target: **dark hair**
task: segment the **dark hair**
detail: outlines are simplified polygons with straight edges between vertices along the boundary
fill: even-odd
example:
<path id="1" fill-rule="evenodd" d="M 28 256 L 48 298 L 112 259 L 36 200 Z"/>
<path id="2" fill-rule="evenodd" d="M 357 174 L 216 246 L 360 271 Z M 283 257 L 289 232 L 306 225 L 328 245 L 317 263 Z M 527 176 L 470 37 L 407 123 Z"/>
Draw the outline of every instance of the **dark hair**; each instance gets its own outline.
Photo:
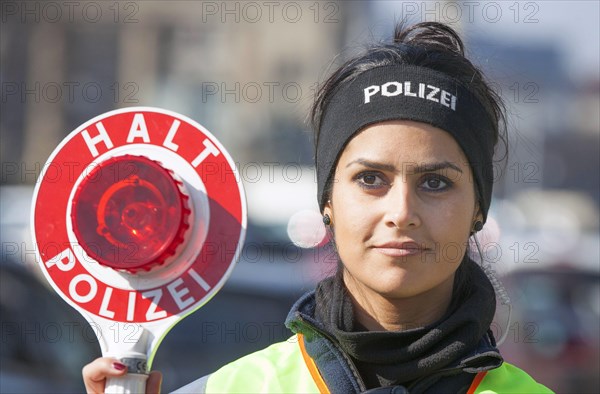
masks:
<path id="1" fill-rule="evenodd" d="M 436 22 L 422 22 L 405 28 L 403 23 L 398 23 L 395 28 L 394 37 L 392 43 L 379 43 L 367 47 L 364 52 L 346 61 L 334 71 L 316 92 L 316 96 L 308 117 L 314 132 L 315 153 L 317 148 L 324 114 L 331 99 L 344 83 L 352 80 L 362 73 L 373 68 L 382 66 L 406 64 L 426 67 L 444 73 L 453 78 L 476 97 L 493 121 L 493 144 L 495 148 L 500 140 L 504 144 L 504 153 L 499 160 L 507 160 L 508 152 L 506 129 L 506 109 L 500 96 L 493 90 L 480 70 L 465 57 L 464 44 L 454 29 L 444 24 Z M 459 292 L 468 291 L 470 279 L 466 273 L 464 261 L 471 252 L 467 246 L 467 252 L 456 273 L 455 284 Z M 331 180 L 325 187 L 325 195 L 329 198 L 333 184 Z M 477 189 L 475 187 L 476 201 L 482 201 Z"/>
<path id="2" fill-rule="evenodd" d="M 430 68 L 452 77 L 464 87 L 473 93 L 488 113 L 494 124 L 493 135 L 495 148 L 499 140 L 503 141 L 505 150 L 502 160 L 506 159 L 508 155 L 506 133 L 506 110 L 501 98 L 491 87 L 480 70 L 465 57 L 463 41 L 450 26 L 436 22 L 422 22 L 406 28 L 400 23 L 396 25 L 392 43 L 379 43 L 366 48 L 364 52 L 346 61 L 332 73 L 316 92 L 316 96 L 308 117 L 314 132 L 315 152 L 318 143 L 324 113 L 331 99 L 344 82 L 352 80 L 365 71 L 377 67 L 390 65 L 407 64 Z M 332 183 L 325 185 L 325 195 L 330 196 Z"/>

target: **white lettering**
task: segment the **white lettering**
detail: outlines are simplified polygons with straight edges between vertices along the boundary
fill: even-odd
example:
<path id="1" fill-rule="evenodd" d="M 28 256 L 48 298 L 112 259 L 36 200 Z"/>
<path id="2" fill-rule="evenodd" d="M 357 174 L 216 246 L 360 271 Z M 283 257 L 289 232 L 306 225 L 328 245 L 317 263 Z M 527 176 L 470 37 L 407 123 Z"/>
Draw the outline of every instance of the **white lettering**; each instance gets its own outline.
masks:
<path id="1" fill-rule="evenodd" d="M 127 312 L 127 317 L 126 317 L 128 321 L 133 321 L 134 317 L 135 304 L 136 298 L 136 293 L 134 292 L 130 292 L 129 294 L 129 298 Z"/>
<path id="2" fill-rule="evenodd" d="M 425 84 L 421 83 L 419 83 L 419 88 L 418 97 L 421 98 L 425 98 Z"/>
<path id="3" fill-rule="evenodd" d="M 384 96 L 391 97 L 396 96 L 402 93 L 402 85 L 399 83 L 394 81 L 392 82 L 388 82 L 383 85 L 382 86 L 382 93 L 380 93 Z M 396 89 L 392 92 L 390 92 L 388 88 L 393 85 Z"/>
<path id="4" fill-rule="evenodd" d="M 68 248 L 63 251 L 46 262 L 46 268 L 50 268 L 55 265 L 62 271 L 66 272 L 72 269 L 75 265 L 75 258 L 73 252 Z"/>
<path id="5" fill-rule="evenodd" d="M 72 279 L 69 285 L 69 293 L 72 299 L 80 303 L 86 303 L 90 301 L 94 298 L 96 294 L 98 289 L 97 284 L 94 278 L 88 274 L 79 274 Z M 89 290 L 87 294 L 79 294 L 77 291 L 77 285 L 82 282 L 86 282 L 89 286 Z"/>
<path id="6" fill-rule="evenodd" d="M 371 98 L 380 92 L 381 96 L 388 97 L 392 97 L 402 95 L 410 97 L 416 97 L 439 103 L 444 106 L 456 111 L 457 97 L 446 91 L 434 86 L 423 83 L 418 83 L 418 87 L 416 92 L 411 90 L 412 85 L 412 81 L 405 81 L 401 82 L 395 81 L 389 81 L 380 86 L 374 85 L 368 87 L 363 90 L 364 94 L 364 103 L 366 104 L 371 102 Z M 439 95 L 441 91 L 441 99 Z"/>
<path id="7" fill-rule="evenodd" d="M 218 149 L 216 147 L 210 140 L 206 139 L 203 142 L 205 148 L 191 163 L 194 168 L 198 167 L 208 156 L 210 153 L 214 156 L 218 156 L 220 153 Z"/>
<path id="8" fill-rule="evenodd" d="M 133 119 L 127 139 L 127 143 L 132 143 L 137 138 L 142 138 L 144 143 L 149 143 L 150 139 L 144 116 L 139 113 L 135 114 Z"/>
<path id="9" fill-rule="evenodd" d="M 370 102 L 370 97 L 380 91 L 380 87 L 376 85 L 372 85 L 364 89 L 364 102 L 365 104 Z"/>
<path id="10" fill-rule="evenodd" d="M 142 297 L 146 298 L 150 298 L 152 301 L 147 310 L 146 315 L 146 320 L 150 321 L 166 317 L 167 315 L 166 311 L 161 311 L 157 312 L 157 306 L 160 301 L 162 297 L 162 289 L 156 289 L 142 293 Z"/>
<path id="11" fill-rule="evenodd" d="M 168 285 L 167 284 L 167 289 L 175 301 L 178 307 L 182 310 L 193 303 L 196 300 L 191 296 L 184 300 L 183 297 L 189 293 L 189 288 L 183 287 L 178 290 L 176 289 L 184 283 L 182 278 L 179 278 Z"/>
<path id="12" fill-rule="evenodd" d="M 206 291 L 209 291 L 211 287 L 210 286 L 194 269 L 190 269 L 188 272 L 191 277 Z"/>
<path id="13" fill-rule="evenodd" d="M 108 305 L 112 295 L 113 289 L 109 286 L 107 286 L 104 294 L 99 313 L 102 317 L 103 316 L 110 318 L 114 318 L 115 312 L 113 311 L 108 310 Z"/>
<path id="14" fill-rule="evenodd" d="M 411 82 L 409 81 L 405 81 L 404 84 L 404 95 L 407 96 L 415 97 L 418 95 L 415 93 L 410 91 L 411 87 Z"/>
<path id="15" fill-rule="evenodd" d="M 431 89 L 432 89 L 428 94 L 426 98 L 428 100 L 434 101 L 435 102 L 439 102 L 437 98 L 433 97 L 440 91 L 440 89 L 434 86 L 428 85 L 427 87 Z"/>
<path id="16" fill-rule="evenodd" d="M 114 146 L 106 130 L 101 122 L 97 122 L 95 125 L 97 130 L 99 134 L 95 137 L 91 138 L 87 129 L 83 130 L 82 133 L 85 142 L 93 157 L 97 157 L 99 153 L 96 147 L 100 142 L 104 142 L 107 149 L 110 149 Z"/>
<path id="17" fill-rule="evenodd" d="M 173 142 L 173 139 L 179 127 L 181 122 L 179 120 L 175 119 L 172 124 L 168 133 L 162 145 L 176 152 L 178 150 L 179 146 Z"/>
<path id="18" fill-rule="evenodd" d="M 451 94 L 448 92 L 444 90 L 442 90 L 441 93 L 440 103 L 445 106 L 448 107 L 450 107 L 450 102 Z"/>

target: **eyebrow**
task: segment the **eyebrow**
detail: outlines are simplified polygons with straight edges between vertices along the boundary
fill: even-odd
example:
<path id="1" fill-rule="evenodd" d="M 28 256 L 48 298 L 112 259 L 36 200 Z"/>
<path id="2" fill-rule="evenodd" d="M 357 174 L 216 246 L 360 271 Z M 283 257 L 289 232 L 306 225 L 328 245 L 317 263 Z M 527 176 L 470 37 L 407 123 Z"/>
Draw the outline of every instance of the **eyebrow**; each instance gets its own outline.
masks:
<path id="1" fill-rule="evenodd" d="M 411 168 L 414 174 L 429 172 L 446 169 L 453 169 L 461 173 L 464 173 L 459 167 L 452 163 L 447 161 L 430 163 L 415 164 L 411 164 L 409 168 Z M 362 158 L 357 159 L 352 161 L 346 165 L 346 168 L 354 164 L 360 164 L 366 167 L 384 171 L 395 172 L 397 171 L 396 167 L 393 165 L 376 162 L 372 161 Z"/>

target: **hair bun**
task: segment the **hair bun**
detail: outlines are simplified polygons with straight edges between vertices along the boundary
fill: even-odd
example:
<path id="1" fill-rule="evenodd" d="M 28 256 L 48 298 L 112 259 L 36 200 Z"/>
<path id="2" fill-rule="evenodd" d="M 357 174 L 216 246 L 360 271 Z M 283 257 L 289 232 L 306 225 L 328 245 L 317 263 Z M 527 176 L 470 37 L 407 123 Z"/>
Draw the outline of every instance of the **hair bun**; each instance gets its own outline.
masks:
<path id="1" fill-rule="evenodd" d="M 439 22 L 421 22 L 405 29 L 401 23 L 396 26 L 394 34 L 394 43 L 427 47 L 429 49 L 435 49 L 445 51 L 453 52 L 464 57 L 464 46 L 462 40 L 452 28 Z"/>

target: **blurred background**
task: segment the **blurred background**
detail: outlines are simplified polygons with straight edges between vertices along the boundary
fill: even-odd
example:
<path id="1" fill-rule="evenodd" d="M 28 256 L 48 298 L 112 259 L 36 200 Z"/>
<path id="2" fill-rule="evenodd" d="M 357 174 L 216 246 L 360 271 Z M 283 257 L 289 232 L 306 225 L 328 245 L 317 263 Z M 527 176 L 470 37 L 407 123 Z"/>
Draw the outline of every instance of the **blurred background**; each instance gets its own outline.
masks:
<path id="1" fill-rule="evenodd" d="M 595 1 L 268 1 L 76 1 L 1 1 L 0 68 L 1 235 L 0 288 L 0 392 L 82 392 L 80 367 L 101 354 L 92 328 L 50 289 L 38 270 L 29 227 L 32 191 L 45 162 L 60 141 L 83 122 L 112 109 L 138 105 L 163 107 L 187 115 L 212 131 L 235 159 L 248 196 L 249 220 L 246 244 L 234 273 L 222 291 L 204 307 L 174 328 L 160 346 L 153 366 L 165 373 L 164 391 L 175 389 L 245 354 L 291 335 L 282 323 L 295 299 L 336 268 L 332 250 L 326 246 L 303 250 L 290 241 L 287 230 L 291 215 L 304 209 L 317 211 L 312 136 L 304 120 L 316 87 L 331 68 L 370 42 L 389 39 L 396 20 L 447 22 L 461 33 L 473 62 L 479 65 L 505 100 L 509 111 L 510 154 L 507 166 L 497 165 L 491 214 L 497 226 L 483 245 L 484 253 L 509 290 L 515 308 L 510 326 L 500 316 L 494 326 L 497 337 L 509 331 L 501 349 L 507 360 L 514 363 L 557 392 L 599 393 L 600 347 L 599 156 L 600 118 L 599 3 Z"/>

